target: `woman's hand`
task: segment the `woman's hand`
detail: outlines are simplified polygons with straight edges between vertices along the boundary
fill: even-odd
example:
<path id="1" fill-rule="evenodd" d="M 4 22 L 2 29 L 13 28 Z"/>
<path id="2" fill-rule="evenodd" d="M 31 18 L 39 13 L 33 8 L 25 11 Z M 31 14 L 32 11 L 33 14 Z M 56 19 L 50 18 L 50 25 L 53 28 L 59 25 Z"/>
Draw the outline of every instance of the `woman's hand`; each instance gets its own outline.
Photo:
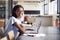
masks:
<path id="1" fill-rule="evenodd" d="M 25 30 L 25 27 L 24 29 L 23 25 L 20 24 L 20 25 L 16 22 L 13 24 L 20 30 L 18 30 L 20 33 L 20 35 L 24 34 Z"/>
<path id="2" fill-rule="evenodd" d="M 24 34 L 25 30 L 23 27 L 21 32 L 21 30 L 19 30 L 20 34 L 20 35 Z"/>
<path id="3" fill-rule="evenodd" d="M 21 25 L 20 26 L 22 27 L 23 31 L 25 31 L 25 26 Z"/>
<path id="4" fill-rule="evenodd" d="M 24 29 L 22 25 L 19 25 L 16 21 L 14 24 L 19 30 L 18 31 L 22 34 L 24 34 Z"/>
<path id="5" fill-rule="evenodd" d="M 24 34 L 25 30 L 25 28 L 21 25 L 20 24 L 22 31 L 20 30 L 18 31 L 22 34 Z"/>

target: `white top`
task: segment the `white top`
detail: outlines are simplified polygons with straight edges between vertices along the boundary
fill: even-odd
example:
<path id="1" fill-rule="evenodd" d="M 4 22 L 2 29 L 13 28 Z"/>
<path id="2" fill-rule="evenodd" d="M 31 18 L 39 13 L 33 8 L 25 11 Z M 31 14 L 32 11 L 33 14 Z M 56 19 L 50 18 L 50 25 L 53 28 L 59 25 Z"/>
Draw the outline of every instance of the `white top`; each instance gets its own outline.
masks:
<path id="1" fill-rule="evenodd" d="M 21 21 L 17 19 L 14 17 L 10 17 L 9 21 L 8 19 L 7 28 L 6 26 L 5 31 L 9 31 L 13 29 L 14 28 L 16 28 L 17 30 L 19 29 L 15 26 L 12 25 L 16 22 L 19 24 L 21 24 Z"/>
<path id="2" fill-rule="evenodd" d="M 12 30 L 14 31 L 14 36 L 16 37 L 18 30 L 18 28 L 14 25 L 12 25 L 16 22 L 20 25 L 24 19 L 24 17 L 20 18 L 21 19 L 16 19 L 16 18 L 12 16 L 13 17 L 9 17 L 11 18 L 9 19 L 6 27 L 5 28 L 5 34 L 6 36 L 8 32 Z"/>

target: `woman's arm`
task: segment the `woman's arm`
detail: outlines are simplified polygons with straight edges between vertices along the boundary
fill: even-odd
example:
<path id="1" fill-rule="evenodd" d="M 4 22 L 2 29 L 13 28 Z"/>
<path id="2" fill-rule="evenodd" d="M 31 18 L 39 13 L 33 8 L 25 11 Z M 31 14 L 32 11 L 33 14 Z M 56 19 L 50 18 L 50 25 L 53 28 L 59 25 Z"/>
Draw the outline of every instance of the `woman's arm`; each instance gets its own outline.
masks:
<path id="1" fill-rule="evenodd" d="M 19 32 L 23 34 L 24 33 L 24 29 L 22 25 L 17 24 L 17 22 L 14 23 L 14 24 L 19 30 Z"/>

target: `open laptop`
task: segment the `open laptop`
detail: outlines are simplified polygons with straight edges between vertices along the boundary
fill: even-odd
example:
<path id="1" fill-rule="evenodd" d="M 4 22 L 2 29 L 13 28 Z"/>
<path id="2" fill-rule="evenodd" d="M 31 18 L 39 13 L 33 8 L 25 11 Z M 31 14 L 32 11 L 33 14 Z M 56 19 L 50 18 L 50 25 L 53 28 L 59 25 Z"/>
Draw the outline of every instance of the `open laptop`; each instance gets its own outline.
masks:
<path id="1" fill-rule="evenodd" d="M 29 31 L 26 33 L 22 34 L 28 36 L 34 37 L 34 36 L 38 35 L 38 33 L 41 25 L 41 21 L 36 23 L 37 26 L 33 25 L 33 28 L 30 29 L 26 29 L 26 31 Z M 37 30 L 34 29 L 33 30 L 34 26 L 37 28 Z M 28 33 L 29 32 L 29 33 Z"/>

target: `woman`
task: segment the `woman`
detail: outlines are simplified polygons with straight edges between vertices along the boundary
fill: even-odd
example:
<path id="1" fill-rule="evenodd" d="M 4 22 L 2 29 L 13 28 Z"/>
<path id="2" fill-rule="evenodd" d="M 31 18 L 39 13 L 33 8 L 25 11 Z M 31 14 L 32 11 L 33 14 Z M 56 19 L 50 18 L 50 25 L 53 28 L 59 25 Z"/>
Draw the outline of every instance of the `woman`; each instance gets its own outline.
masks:
<path id="1" fill-rule="evenodd" d="M 9 22 L 7 23 L 9 23 L 6 31 L 7 33 L 12 30 L 14 31 L 15 40 L 17 37 L 17 32 L 19 31 L 21 35 L 24 33 L 24 29 L 22 25 L 21 24 L 22 20 L 21 20 L 24 14 L 24 9 L 21 5 L 18 5 L 14 6 L 14 7 L 12 11 L 12 17 L 10 17 Z"/>

